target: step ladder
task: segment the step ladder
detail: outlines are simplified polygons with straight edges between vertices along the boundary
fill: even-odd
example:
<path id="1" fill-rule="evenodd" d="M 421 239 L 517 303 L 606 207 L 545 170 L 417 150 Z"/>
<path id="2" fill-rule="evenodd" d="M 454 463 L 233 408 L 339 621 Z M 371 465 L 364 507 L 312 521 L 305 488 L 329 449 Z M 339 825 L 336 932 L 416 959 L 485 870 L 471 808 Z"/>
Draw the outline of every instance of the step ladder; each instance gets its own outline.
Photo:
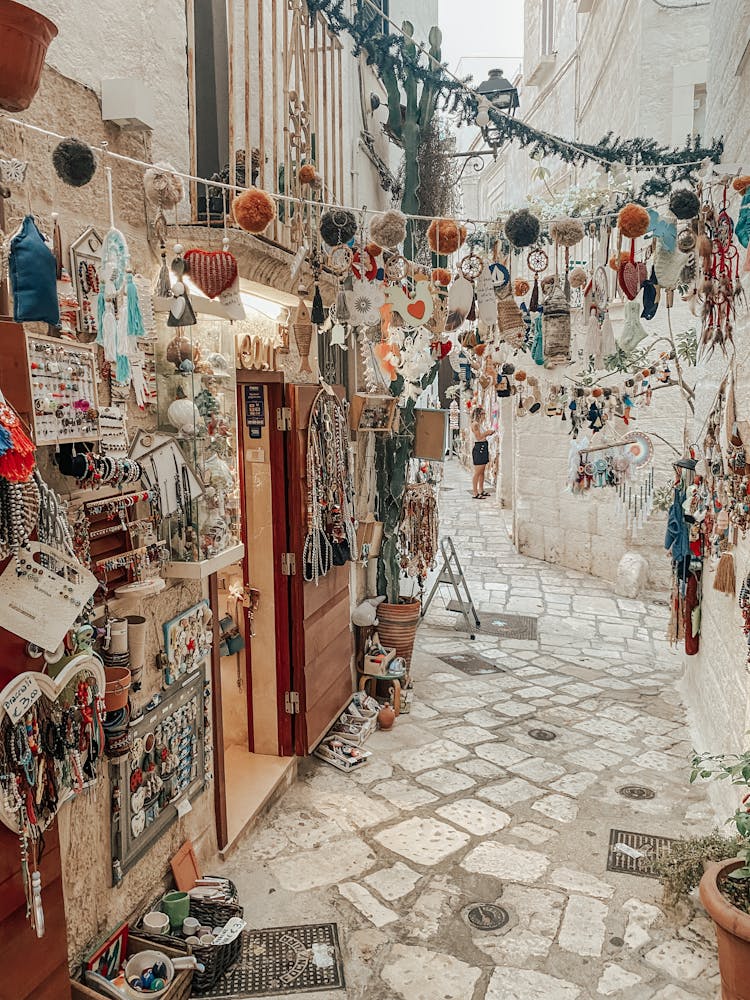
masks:
<path id="1" fill-rule="evenodd" d="M 471 640 L 475 639 L 475 631 L 481 627 L 481 623 L 469 591 L 469 589 L 451 536 L 447 536 L 440 541 L 440 548 L 443 560 L 438 576 L 427 599 L 422 606 L 421 617 L 425 616 L 440 585 L 447 584 L 452 587 L 461 613 L 466 623 L 466 629 L 470 634 Z"/>

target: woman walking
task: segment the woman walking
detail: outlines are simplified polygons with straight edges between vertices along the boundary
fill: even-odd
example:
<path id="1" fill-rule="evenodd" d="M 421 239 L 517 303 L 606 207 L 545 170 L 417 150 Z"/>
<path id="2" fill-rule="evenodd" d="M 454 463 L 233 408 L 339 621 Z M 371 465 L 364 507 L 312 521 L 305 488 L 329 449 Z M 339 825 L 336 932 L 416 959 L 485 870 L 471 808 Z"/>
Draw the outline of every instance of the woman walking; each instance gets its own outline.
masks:
<path id="1" fill-rule="evenodd" d="M 483 407 L 477 406 L 473 411 L 471 422 L 471 428 L 474 440 L 472 452 L 472 458 L 474 469 L 472 485 L 473 485 L 473 499 L 487 498 L 490 494 L 484 491 L 484 479 L 486 467 L 489 461 L 489 452 L 488 439 L 494 435 L 495 431 L 484 427 L 484 421 L 486 417 L 486 412 Z"/>

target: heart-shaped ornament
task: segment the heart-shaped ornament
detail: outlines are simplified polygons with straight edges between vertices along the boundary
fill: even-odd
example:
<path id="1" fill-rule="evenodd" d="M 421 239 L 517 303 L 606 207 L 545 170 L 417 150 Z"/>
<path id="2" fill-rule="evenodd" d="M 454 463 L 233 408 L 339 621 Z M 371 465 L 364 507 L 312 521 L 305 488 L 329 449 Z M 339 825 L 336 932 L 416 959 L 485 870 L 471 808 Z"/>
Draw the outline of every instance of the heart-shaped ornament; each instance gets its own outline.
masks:
<path id="1" fill-rule="evenodd" d="M 418 300 L 407 305 L 407 312 L 413 317 L 419 320 L 423 320 L 426 309 L 426 303 L 422 300 Z"/>
<path id="2" fill-rule="evenodd" d="M 216 298 L 231 287 L 238 274 L 238 265 L 235 256 L 227 251 L 206 251 L 198 249 L 191 249 L 184 253 L 184 258 L 188 264 L 190 278 L 199 289 L 211 299 Z"/>
<path id="3" fill-rule="evenodd" d="M 618 283 L 625 296 L 631 301 L 635 299 L 642 285 L 646 281 L 647 275 L 647 269 L 645 263 L 633 261 L 628 259 L 621 264 L 618 273 Z"/>

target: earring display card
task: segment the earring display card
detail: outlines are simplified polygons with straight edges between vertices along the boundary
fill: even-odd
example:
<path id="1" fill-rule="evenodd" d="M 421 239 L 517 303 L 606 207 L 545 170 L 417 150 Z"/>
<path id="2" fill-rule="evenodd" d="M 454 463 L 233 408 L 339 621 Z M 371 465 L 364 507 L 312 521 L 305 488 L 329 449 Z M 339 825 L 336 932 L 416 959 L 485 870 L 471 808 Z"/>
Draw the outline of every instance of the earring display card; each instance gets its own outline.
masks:
<path id="1" fill-rule="evenodd" d="M 169 686 L 185 673 L 191 671 L 210 654 L 213 641 L 212 622 L 212 614 L 208 601 L 203 600 L 163 625 L 166 657 L 164 684 Z"/>
<path id="2" fill-rule="evenodd" d="M 71 244 L 70 255 L 71 277 L 79 304 L 79 313 L 77 327 L 85 342 L 93 341 L 97 335 L 97 301 L 99 290 L 99 269 L 101 265 L 101 253 L 102 241 L 95 229 L 89 227 Z"/>
<path id="3" fill-rule="evenodd" d="M 94 441 L 100 438 L 97 384 L 97 370 L 94 346 L 41 336 L 27 335 L 26 341 L 29 370 L 29 382 L 33 407 L 33 434 L 37 446 L 52 445 L 69 442 Z"/>
<path id="4" fill-rule="evenodd" d="M 131 727 L 133 745 L 129 753 L 109 763 L 112 786 L 112 860 L 118 862 L 122 874 L 130 869 L 178 817 L 180 808 L 203 790 L 205 783 L 205 734 L 204 699 L 205 663 L 173 686 L 157 706 Z"/>

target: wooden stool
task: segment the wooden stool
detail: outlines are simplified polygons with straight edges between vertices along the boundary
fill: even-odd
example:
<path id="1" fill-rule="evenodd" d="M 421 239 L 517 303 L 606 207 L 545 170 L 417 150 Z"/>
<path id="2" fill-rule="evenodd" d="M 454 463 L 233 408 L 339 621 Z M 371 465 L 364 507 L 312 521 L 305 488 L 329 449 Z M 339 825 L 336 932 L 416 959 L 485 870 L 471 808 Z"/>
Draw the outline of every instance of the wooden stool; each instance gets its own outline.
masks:
<path id="1" fill-rule="evenodd" d="M 364 691 L 374 697 L 367 687 L 368 683 L 372 681 L 376 682 L 379 680 L 390 681 L 392 685 L 393 697 L 393 706 L 396 716 L 400 715 L 401 693 L 401 688 L 400 679 L 389 674 L 367 674 L 360 671 L 359 690 Z"/>

